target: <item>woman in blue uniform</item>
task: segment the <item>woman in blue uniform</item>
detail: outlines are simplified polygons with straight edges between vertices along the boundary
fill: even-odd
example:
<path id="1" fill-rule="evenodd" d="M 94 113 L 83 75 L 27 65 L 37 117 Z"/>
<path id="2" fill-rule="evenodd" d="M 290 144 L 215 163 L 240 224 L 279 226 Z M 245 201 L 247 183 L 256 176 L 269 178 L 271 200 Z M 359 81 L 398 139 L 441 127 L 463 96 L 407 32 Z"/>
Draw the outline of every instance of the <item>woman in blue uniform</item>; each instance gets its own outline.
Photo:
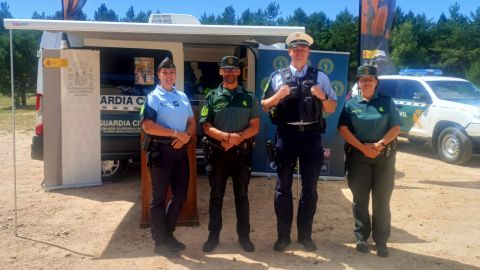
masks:
<path id="1" fill-rule="evenodd" d="M 177 240 L 173 235 L 174 229 L 182 207 L 187 197 L 189 174 L 189 166 L 187 152 L 187 145 L 195 128 L 195 122 L 191 106 L 187 96 L 175 88 L 176 70 L 174 63 L 167 57 L 159 64 L 157 73 L 160 83 L 147 97 L 142 113 L 142 130 L 153 138 L 148 151 L 148 165 L 150 169 L 152 184 L 152 199 L 150 205 L 150 213 L 152 237 L 155 243 L 155 253 L 160 254 L 167 252 L 175 252 L 185 249 L 185 245 Z M 168 185 L 171 185 L 172 195 L 167 207 L 165 203 Z"/>
<path id="2" fill-rule="evenodd" d="M 386 257 L 390 254 L 386 244 L 389 237 L 391 216 L 390 211 L 390 200 L 394 185 L 394 179 L 396 152 L 396 138 L 400 131 L 400 117 L 395 105 L 391 98 L 379 95 L 376 90 L 378 84 L 377 71 L 374 66 L 360 66 L 357 70 L 358 83 L 361 94 L 347 101 L 341 113 L 338 126 L 340 134 L 346 141 L 346 157 L 345 166 L 347 173 L 348 185 L 353 195 L 353 214 L 355 221 L 354 234 L 356 238 L 356 248 L 359 252 L 367 253 L 371 250 L 368 241 L 370 234 L 375 242 L 378 256 Z M 369 204 L 370 192 L 372 197 L 372 205 L 373 213 L 370 221 Z"/>

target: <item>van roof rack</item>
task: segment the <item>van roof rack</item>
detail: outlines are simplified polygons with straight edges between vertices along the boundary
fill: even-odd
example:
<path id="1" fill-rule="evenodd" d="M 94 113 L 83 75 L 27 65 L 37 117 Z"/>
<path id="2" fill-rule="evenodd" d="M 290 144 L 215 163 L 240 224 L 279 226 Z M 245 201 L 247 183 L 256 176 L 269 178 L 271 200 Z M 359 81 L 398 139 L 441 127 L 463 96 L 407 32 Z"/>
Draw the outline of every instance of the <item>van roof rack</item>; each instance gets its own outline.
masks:
<path id="1" fill-rule="evenodd" d="M 409 76 L 442 76 L 443 74 L 442 70 L 440 69 L 401 69 L 399 72 L 400 75 Z"/>

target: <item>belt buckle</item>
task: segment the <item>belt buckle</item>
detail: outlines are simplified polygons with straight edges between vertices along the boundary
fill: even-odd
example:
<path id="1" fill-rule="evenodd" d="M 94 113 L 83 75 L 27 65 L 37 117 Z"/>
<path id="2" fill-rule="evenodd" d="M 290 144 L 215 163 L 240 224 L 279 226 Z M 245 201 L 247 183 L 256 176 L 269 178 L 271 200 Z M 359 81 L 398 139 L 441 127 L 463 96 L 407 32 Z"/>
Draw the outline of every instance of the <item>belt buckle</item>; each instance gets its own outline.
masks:
<path id="1" fill-rule="evenodd" d="M 298 131 L 303 132 L 305 131 L 305 125 L 299 125 L 298 127 Z"/>

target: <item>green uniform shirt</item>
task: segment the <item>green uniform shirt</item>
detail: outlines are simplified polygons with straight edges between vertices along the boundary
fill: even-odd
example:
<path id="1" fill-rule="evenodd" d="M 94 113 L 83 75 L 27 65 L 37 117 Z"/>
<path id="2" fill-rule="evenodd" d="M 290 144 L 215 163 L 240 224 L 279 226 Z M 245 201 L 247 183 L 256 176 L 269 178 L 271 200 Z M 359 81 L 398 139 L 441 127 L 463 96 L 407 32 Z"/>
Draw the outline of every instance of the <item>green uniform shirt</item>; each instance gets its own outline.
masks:
<path id="1" fill-rule="evenodd" d="M 246 91 L 240 86 L 239 86 L 234 90 L 225 89 L 222 83 L 219 87 L 209 92 L 206 97 L 206 103 L 202 108 L 199 123 L 209 122 L 216 128 L 225 132 L 240 132 L 247 128 L 251 119 L 259 117 L 259 113 L 258 102 L 256 98 L 253 94 Z"/>
<path id="2" fill-rule="evenodd" d="M 385 133 L 394 126 L 401 124 L 400 116 L 396 107 L 392 99 L 388 97 L 380 96 L 376 93 L 369 102 L 360 95 L 352 98 L 346 102 L 340 116 L 338 126 L 347 126 L 354 136 L 363 143 L 374 143 L 382 139 Z"/>

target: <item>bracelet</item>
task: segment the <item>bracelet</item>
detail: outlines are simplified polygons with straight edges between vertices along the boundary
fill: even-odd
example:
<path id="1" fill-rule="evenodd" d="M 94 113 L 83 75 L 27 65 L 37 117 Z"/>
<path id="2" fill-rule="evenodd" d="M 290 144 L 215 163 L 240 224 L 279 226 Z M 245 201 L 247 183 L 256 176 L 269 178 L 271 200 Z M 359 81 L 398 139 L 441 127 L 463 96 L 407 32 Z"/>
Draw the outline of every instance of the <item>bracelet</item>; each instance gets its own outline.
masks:
<path id="1" fill-rule="evenodd" d="M 385 144 L 383 140 L 379 143 L 381 143 L 381 145 L 385 147 L 387 144 Z"/>

